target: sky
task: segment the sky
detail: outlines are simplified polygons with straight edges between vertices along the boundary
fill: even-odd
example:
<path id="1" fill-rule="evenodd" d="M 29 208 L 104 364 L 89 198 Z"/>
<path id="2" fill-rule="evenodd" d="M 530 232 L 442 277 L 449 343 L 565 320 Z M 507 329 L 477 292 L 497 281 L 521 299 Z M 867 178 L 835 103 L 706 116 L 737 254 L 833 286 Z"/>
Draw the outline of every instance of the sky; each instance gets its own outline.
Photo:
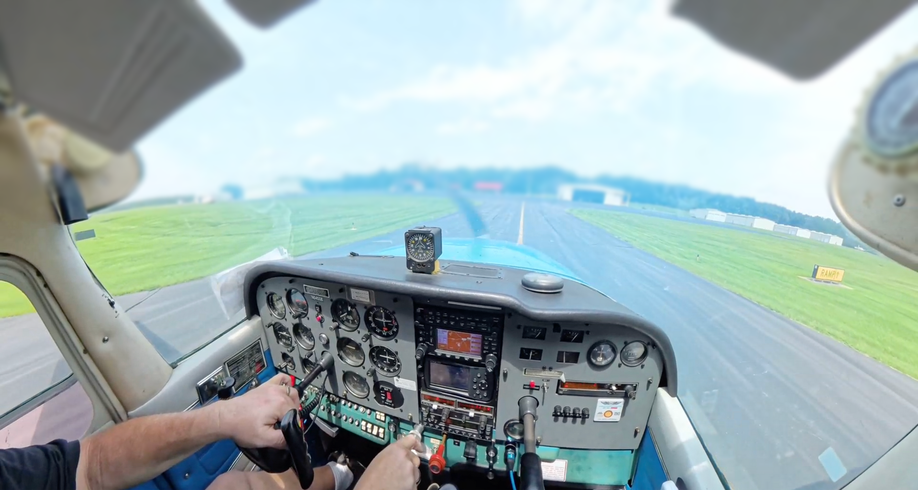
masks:
<path id="1" fill-rule="evenodd" d="M 912 9 L 838 65 L 814 81 L 799 83 L 721 46 L 695 26 L 670 16 L 668 2 L 550 1 L 320 0 L 265 31 L 250 25 L 222 1 L 206 1 L 202 4 L 242 53 L 245 68 L 185 106 L 137 145 L 145 165 L 145 178 L 131 200 L 187 193 L 212 193 L 228 182 L 255 189 L 287 183 L 296 177 L 331 179 L 350 173 L 368 173 L 414 161 L 439 168 L 561 166 L 587 178 L 602 174 L 632 176 L 754 198 L 806 213 L 834 218 L 825 190 L 830 161 L 852 126 L 863 92 L 895 57 L 914 48 L 918 10 Z"/>

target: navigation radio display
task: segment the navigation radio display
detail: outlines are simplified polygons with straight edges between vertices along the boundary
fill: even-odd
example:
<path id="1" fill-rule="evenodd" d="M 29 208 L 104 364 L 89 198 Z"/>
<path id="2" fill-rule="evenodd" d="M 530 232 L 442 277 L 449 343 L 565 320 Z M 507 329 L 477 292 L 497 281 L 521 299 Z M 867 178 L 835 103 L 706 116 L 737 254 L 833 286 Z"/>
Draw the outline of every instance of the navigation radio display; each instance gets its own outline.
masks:
<path id="1" fill-rule="evenodd" d="M 450 364 L 442 364 L 438 362 L 431 362 L 429 366 L 429 372 L 431 384 L 442 387 L 457 390 L 461 392 L 466 393 L 469 389 L 471 381 L 471 373 L 469 368 L 465 366 Z"/>
<path id="2" fill-rule="evenodd" d="M 478 334 L 465 332 L 442 329 L 437 329 L 437 350 L 481 357 L 482 349 L 482 335 Z"/>

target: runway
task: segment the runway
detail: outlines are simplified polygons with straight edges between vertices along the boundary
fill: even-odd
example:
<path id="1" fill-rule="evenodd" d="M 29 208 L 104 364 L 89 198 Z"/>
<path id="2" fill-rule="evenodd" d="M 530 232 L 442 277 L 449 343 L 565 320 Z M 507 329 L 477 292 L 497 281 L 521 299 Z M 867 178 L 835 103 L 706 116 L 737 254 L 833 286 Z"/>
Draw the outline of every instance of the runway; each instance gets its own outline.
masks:
<path id="1" fill-rule="evenodd" d="M 677 354 L 680 398 L 709 452 L 733 489 L 836 489 L 873 462 L 918 423 L 918 385 L 916 381 L 810 329 L 800 325 L 619 240 L 566 212 L 571 203 L 486 197 L 477 206 L 491 238 L 533 247 L 565 266 L 585 282 L 663 328 L 671 338 Z M 216 300 L 207 279 L 119 298 L 119 302 L 167 360 L 174 360 L 241 320 L 241 314 L 227 319 Z M 18 393 L 62 375 L 53 345 L 29 348 L 44 341 L 24 325 L 41 321 L 33 315 L 0 320 L 0 346 L 6 359 L 14 358 L 13 352 L 30 351 L 32 368 L 27 377 L 8 364 L 4 368 L 4 392 Z M 308 256 L 313 257 L 338 256 L 351 252 L 366 254 L 402 244 L 403 230 Z M 455 214 L 423 224 L 442 227 L 445 237 L 471 238 L 472 229 L 463 215 Z M 832 483 L 818 457 L 832 448 L 848 471 L 841 481 Z"/>

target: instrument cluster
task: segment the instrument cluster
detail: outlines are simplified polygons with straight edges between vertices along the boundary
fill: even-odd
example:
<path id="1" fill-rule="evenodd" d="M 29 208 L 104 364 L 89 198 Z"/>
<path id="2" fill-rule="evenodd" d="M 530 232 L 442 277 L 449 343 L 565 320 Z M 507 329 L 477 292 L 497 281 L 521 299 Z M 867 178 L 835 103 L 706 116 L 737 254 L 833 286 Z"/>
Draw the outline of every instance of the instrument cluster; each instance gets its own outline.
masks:
<path id="1" fill-rule="evenodd" d="M 418 417 L 417 396 L 405 396 L 403 389 L 416 389 L 413 333 L 400 326 L 400 318 L 411 318 L 411 301 L 409 297 L 303 278 L 273 278 L 260 285 L 257 297 L 271 358 L 280 371 L 302 377 L 312 369 L 325 352 L 331 353 L 335 359 L 335 367 L 315 380 L 319 388 L 342 399 L 358 401 L 367 406 L 377 405 L 379 410 L 392 416 L 408 420 Z"/>
<path id="2" fill-rule="evenodd" d="M 402 282 L 387 282 L 388 288 L 365 286 L 357 274 L 347 283 L 311 276 L 308 269 L 298 276 L 274 274 L 258 283 L 254 296 L 257 312 L 263 320 L 271 361 L 279 370 L 303 378 L 327 351 L 335 358 L 334 366 L 313 382 L 319 393 L 359 404 L 389 417 L 397 425 L 423 423 L 428 430 L 484 445 L 516 442 L 520 432 L 518 400 L 527 395 L 538 399 L 540 419 L 535 429 L 541 444 L 560 448 L 636 450 L 643 436 L 656 390 L 664 381 L 664 358 L 659 342 L 621 316 L 622 322 L 578 321 L 557 297 L 525 292 L 542 311 L 465 301 L 440 287 L 440 295 L 398 290 Z M 569 299 L 583 294 L 596 299 L 595 307 L 620 307 L 592 290 L 579 286 L 563 293 Z"/>

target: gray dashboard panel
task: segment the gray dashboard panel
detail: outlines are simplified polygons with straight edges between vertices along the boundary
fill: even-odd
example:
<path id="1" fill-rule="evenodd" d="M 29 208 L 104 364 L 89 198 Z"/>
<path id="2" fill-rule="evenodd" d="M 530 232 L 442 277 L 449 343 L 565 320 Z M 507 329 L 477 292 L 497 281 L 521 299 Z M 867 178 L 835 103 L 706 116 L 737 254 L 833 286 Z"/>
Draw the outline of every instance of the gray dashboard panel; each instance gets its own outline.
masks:
<path id="1" fill-rule="evenodd" d="M 265 263 L 257 266 L 248 272 L 245 283 L 247 316 L 259 315 L 259 306 L 256 301 L 258 285 L 271 277 L 284 276 L 301 276 L 338 284 L 342 284 L 409 296 L 502 307 L 532 320 L 556 323 L 567 322 L 612 325 L 626 325 L 644 335 L 653 343 L 665 369 L 660 376 L 659 386 L 663 387 L 674 397 L 678 391 L 678 370 L 672 345 L 668 337 L 660 328 L 597 291 L 575 281 L 565 279 L 563 292 L 556 294 L 542 294 L 529 291 L 522 287 L 521 279 L 528 271 L 499 267 L 500 274 L 493 278 L 447 274 L 431 275 L 411 273 L 404 267 L 404 259 L 396 257 L 349 256 L 330 259 L 318 259 Z M 482 264 L 441 261 L 441 269 L 453 264 L 478 267 Z"/>
<path id="2" fill-rule="evenodd" d="M 540 322 L 517 315 L 509 314 L 505 322 L 501 366 L 500 401 L 497 414 L 497 427 L 503 428 L 505 423 L 519 418 L 518 401 L 522 396 L 533 395 L 539 402 L 536 436 L 541 438 L 541 445 L 567 448 L 629 450 L 637 449 L 644 434 L 663 366 L 659 349 L 648 348 L 647 359 L 638 366 L 630 367 L 621 363 L 619 357 L 625 342 L 641 341 L 650 344 L 650 338 L 626 326 L 580 322 Z M 587 395 L 558 394 L 558 385 L 563 379 L 569 382 L 634 384 L 638 386 L 633 399 L 601 392 Z M 589 348 L 599 341 L 610 341 L 616 348 L 616 359 L 609 365 L 601 368 L 595 367 L 587 361 Z M 596 421 L 601 400 L 623 400 L 624 406 L 619 421 Z M 558 417 L 552 416 L 555 406 L 589 410 L 589 418 Z M 522 333 L 525 327 L 545 328 L 545 340 L 524 339 Z M 558 351 L 577 353 L 579 358 L 577 363 L 558 363 Z M 541 360 L 521 359 L 521 348 L 541 350 Z M 581 342 L 561 342 L 561 331 L 581 332 L 578 338 Z M 530 382 L 536 382 L 537 390 L 524 389 Z M 496 439 L 505 440 L 504 433 L 500 432 Z"/>

